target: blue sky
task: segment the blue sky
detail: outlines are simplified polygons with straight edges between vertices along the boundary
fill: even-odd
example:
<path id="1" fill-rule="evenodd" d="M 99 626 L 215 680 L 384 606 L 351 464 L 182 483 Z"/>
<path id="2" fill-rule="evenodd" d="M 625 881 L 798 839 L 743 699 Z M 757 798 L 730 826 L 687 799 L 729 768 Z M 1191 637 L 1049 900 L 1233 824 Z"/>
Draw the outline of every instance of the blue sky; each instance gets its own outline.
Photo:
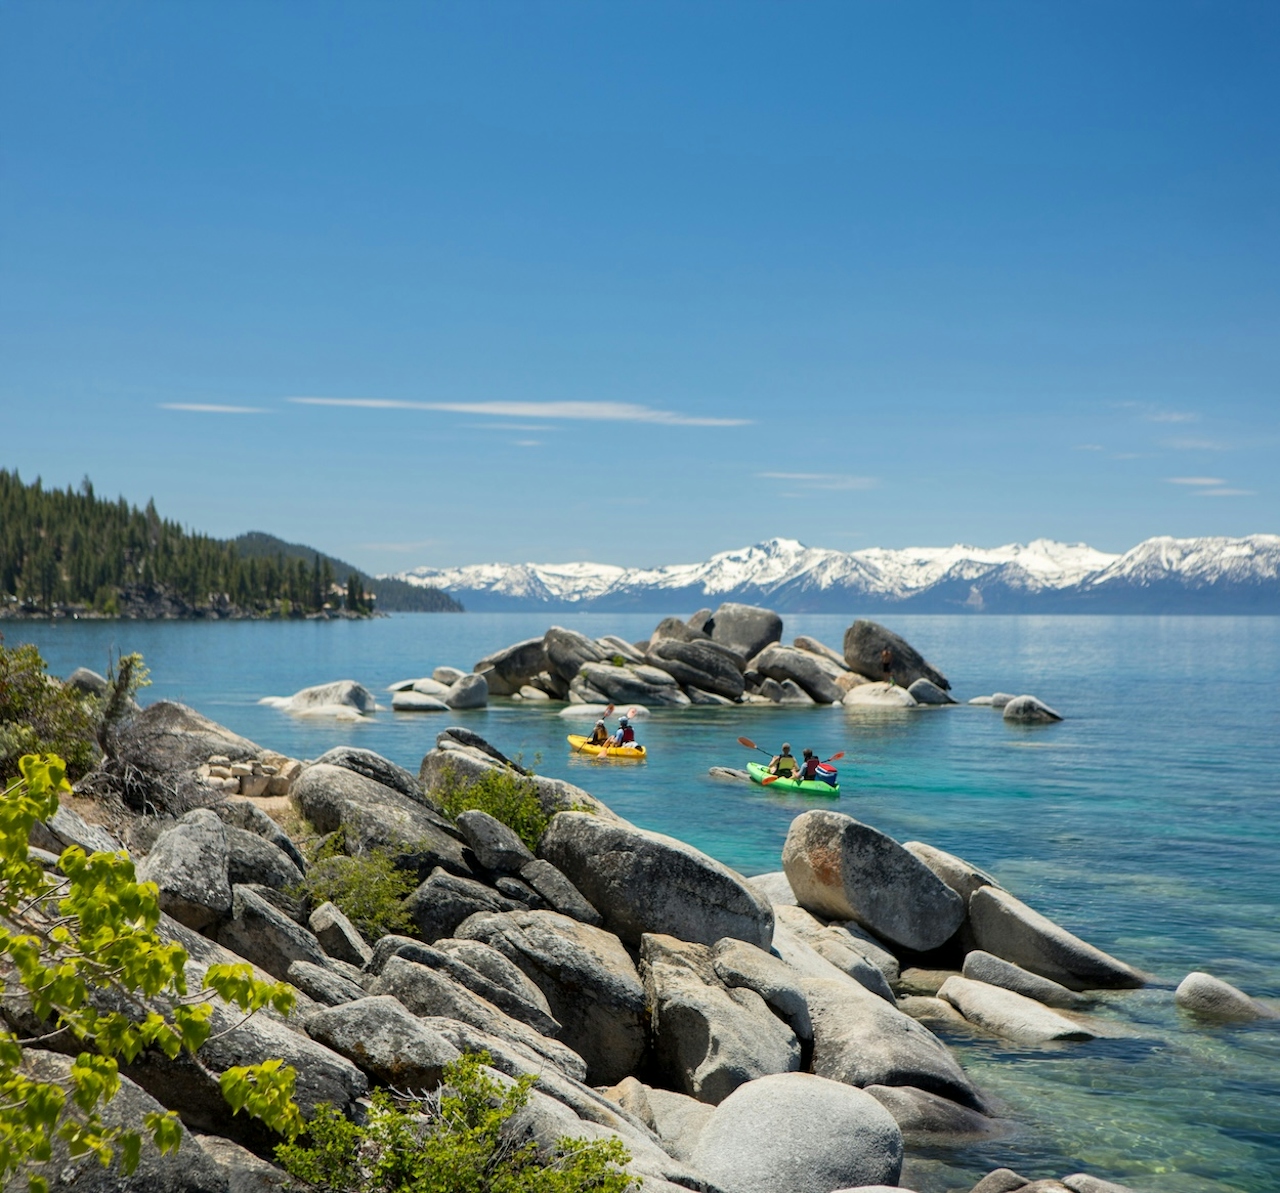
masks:
<path id="1" fill-rule="evenodd" d="M 484 3 L 7 3 L 0 7 L 0 464 L 63 486 L 89 474 L 97 485 L 219 536 L 257 528 L 316 545 L 374 570 L 510 559 L 675 563 L 778 534 L 837 548 L 1064 539 L 1119 551 L 1148 536 L 1280 532 L 1276 479 L 1280 457 L 1280 6 L 1273 3 Z"/>

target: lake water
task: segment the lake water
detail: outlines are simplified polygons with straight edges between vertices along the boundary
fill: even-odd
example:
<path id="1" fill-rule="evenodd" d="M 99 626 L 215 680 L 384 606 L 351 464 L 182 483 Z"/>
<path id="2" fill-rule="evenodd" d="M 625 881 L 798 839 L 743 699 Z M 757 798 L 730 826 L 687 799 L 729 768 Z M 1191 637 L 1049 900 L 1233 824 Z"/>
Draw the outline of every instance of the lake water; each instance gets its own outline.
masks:
<path id="1" fill-rule="evenodd" d="M 787 826 L 804 801 L 706 777 L 712 764 L 743 766 L 753 756 L 735 741 L 741 733 L 772 749 L 784 739 L 825 756 L 842 749 L 840 809 L 902 840 L 921 839 L 987 869 L 1021 898 L 1099 946 L 1154 975 L 1147 990 L 1106 997 L 1103 1010 L 1124 1038 L 1045 1049 L 1012 1049 L 970 1038 L 951 1038 L 969 1072 L 1017 1125 L 1010 1136 L 978 1147 L 913 1157 L 903 1183 L 924 1193 L 967 1187 L 983 1172 L 1002 1163 L 1031 1178 L 1082 1170 L 1150 1191 L 1280 1190 L 1280 1026 L 1202 1026 L 1174 1008 L 1172 989 L 1189 970 L 1204 969 L 1264 998 L 1280 999 L 1280 618 L 905 617 L 885 619 L 945 673 L 960 700 L 998 690 L 1038 695 L 1067 718 L 1053 727 L 1013 728 L 987 707 L 866 714 L 834 707 L 792 710 L 750 707 L 657 713 L 639 726 L 652 758 L 644 765 L 613 765 L 573 757 L 563 737 L 573 727 L 545 706 L 502 701 L 483 711 L 430 715 L 383 712 L 357 724 L 300 721 L 256 701 L 334 679 L 354 678 L 381 695 L 387 684 L 448 663 L 466 668 L 492 649 L 540 633 L 554 620 L 589 634 L 645 638 L 659 617 L 633 614 L 400 615 L 364 623 L 155 623 L 5 624 L 6 642 L 36 641 L 56 675 L 83 664 L 104 672 L 110 648 L 142 651 L 155 679 L 143 699 L 178 699 L 262 744 L 304 758 L 345 742 L 374 749 L 413 770 L 445 723 L 464 723 L 544 773 L 569 778 L 636 823 L 688 841 L 748 874 L 777 869 Z M 838 647 L 849 617 L 788 616 L 786 637 L 806 632 Z"/>

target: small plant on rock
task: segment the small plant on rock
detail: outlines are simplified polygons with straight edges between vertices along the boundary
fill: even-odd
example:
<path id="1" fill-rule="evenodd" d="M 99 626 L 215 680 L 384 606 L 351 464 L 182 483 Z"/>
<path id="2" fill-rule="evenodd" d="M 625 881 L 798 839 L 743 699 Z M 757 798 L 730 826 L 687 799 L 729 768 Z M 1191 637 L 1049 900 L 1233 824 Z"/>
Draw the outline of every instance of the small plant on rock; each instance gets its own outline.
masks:
<path id="1" fill-rule="evenodd" d="M 412 928 L 412 921 L 403 906 L 403 901 L 418 885 L 414 875 L 397 867 L 394 852 L 384 848 L 374 849 L 354 858 L 342 853 L 343 841 L 340 832 L 328 836 L 319 844 L 305 878 L 291 893 L 316 905 L 332 901 L 367 939 L 376 940 L 385 935 L 404 932 Z"/>
<path id="2" fill-rule="evenodd" d="M 533 1141 L 523 1142 L 511 1120 L 528 1101 L 534 1078 L 528 1075 L 506 1083 L 487 1070 L 488 1054 L 468 1054 L 445 1067 L 443 1088 L 427 1098 L 399 1105 L 386 1092 L 375 1093 L 364 1124 L 355 1125 L 330 1106 L 321 1107 L 309 1124 L 304 1141 L 280 1145 L 276 1157 L 291 1174 L 334 1193 L 623 1193 L 640 1183 L 621 1169 L 631 1159 L 621 1141 L 559 1139 L 554 1147 L 543 1151 Z"/>
<path id="3" fill-rule="evenodd" d="M 480 810 L 492 816 L 515 831 L 530 849 L 534 849 L 548 826 L 549 817 L 542 805 L 536 784 L 529 778 L 509 769 L 495 767 L 474 778 L 463 778 L 451 769 L 447 770 L 439 788 L 432 793 L 439 801 L 446 814 L 453 818 L 468 810 Z"/>

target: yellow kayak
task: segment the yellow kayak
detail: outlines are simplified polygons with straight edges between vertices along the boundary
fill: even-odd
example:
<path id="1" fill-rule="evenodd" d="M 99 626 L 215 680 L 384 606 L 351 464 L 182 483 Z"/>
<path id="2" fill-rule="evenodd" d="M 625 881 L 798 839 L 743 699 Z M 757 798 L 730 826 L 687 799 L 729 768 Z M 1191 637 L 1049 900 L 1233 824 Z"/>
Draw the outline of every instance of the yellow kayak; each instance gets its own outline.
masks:
<path id="1" fill-rule="evenodd" d="M 605 756 L 613 758 L 634 759 L 644 759 L 646 755 L 645 747 L 633 745 L 603 747 L 590 744 L 587 737 L 583 735 L 569 734 L 566 739 L 575 751 L 595 756 Z"/>

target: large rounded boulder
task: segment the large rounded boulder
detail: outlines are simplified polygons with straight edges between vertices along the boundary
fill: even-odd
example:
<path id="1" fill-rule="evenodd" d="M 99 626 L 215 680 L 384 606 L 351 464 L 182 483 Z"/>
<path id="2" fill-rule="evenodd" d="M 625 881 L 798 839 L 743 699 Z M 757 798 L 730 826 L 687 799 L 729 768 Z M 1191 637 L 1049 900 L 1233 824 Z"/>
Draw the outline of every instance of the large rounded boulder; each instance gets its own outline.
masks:
<path id="1" fill-rule="evenodd" d="M 609 653 L 595 641 L 580 633 L 563 627 L 551 626 L 543 638 L 548 671 L 568 685 L 586 663 L 601 662 L 609 658 Z"/>
<path id="2" fill-rule="evenodd" d="M 896 1185 L 901 1172 L 904 1151 L 902 1133 L 890 1113 L 870 1093 L 805 1073 L 769 1075 L 739 1087 L 717 1107 L 700 1134 L 691 1162 L 716 1187 L 728 1193 L 821 1193 L 870 1185 Z"/>
<path id="3" fill-rule="evenodd" d="M 832 704 L 841 702 L 846 691 L 835 681 L 846 669 L 819 655 L 804 650 L 775 643 L 767 647 L 751 661 L 751 666 L 762 675 L 781 682 L 791 679 L 816 702 Z"/>
<path id="4" fill-rule="evenodd" d="M 702 628 L 714 641 L 730 648 L 745 659 L 750 659 L 770 644 L 780 641 L 783 625 L 781 617 L 775 612 L 765 608 L 731 602 L 721 604 Z"/>
<path id="5" fill-rule="evenodd" d="M 774 918 L 771 904 L 734 871 L 683 842 L 621 822 L 611 822 L 587 813 L 565 812 L 555 816 L 539 844 L 538 854 L 561 870 L 604 918 L 605 926 L 634 947 L 645 933 L 667 934 L 686 941 L 710 945 L 725 937 L 734 937 L 768 950 L 772 937 Z"/>
<path id="6" fill-rule="evenodd" d="M 801 907 L 817 915 L 839 920 L 855 920 L 882 939 L 916 951 L 927 951 L 945 943 L 958 929 L 966 916 L 964 900 L 903 846 L 885 834 L 844 814 L 816 809 L 798 816 L 792 823 L 783 850 L 783 864 L 789 882 Z"/>
<path id="7" fill-rule="evenodd" d="M 852 670 L 874 680 L 886 678 L 883 653 L 887 650 L 890 654 L 890 674 L 897 685 L 907 688 L 918 679 L 925 678 L 944 691 L 949 691 L 951 686 L 945 676 L 925 660 L 907 641 L 878 623 L 868 620 L 856 620 L 845 633 L 843 648 L 845 661 Z"/>
<path id="8" fill-rule="evenodd" d="M 744 689 L 743 673 L 744 661 L 733 650 L 708 640 L 682 641 L 674 637 L 658 639 L 652 642 L 646 657 L 650 663 L 672 675 L 679 683 L 687 687 L 695 687 L 734 700 L 741 696 Z"/>

